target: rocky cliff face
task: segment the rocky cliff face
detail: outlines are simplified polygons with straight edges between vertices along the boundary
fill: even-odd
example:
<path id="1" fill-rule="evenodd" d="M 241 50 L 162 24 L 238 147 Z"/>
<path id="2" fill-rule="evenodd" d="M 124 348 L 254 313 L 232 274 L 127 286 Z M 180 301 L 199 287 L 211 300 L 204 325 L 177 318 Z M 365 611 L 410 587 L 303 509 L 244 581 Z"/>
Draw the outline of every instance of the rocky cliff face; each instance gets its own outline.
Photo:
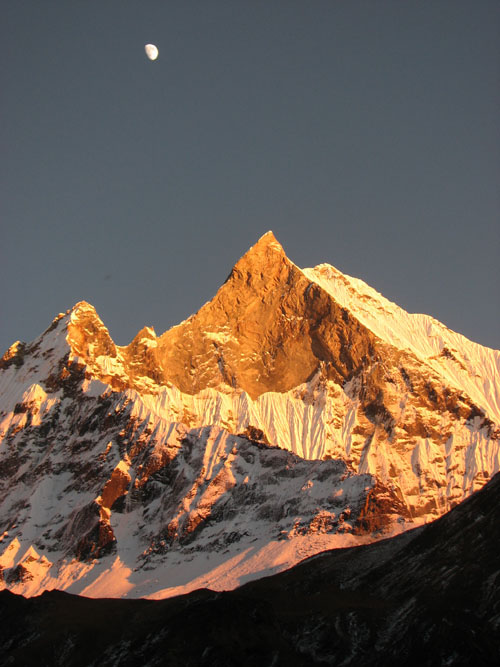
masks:
<path id="1" fill-rule="evenodd" d="M 311 282 L 286 256 L 272 234 L 267 234 L 235 265 L 229 277 L 214 298 L 184 323 L 163 334 L 159 340 L 158 352 L 170 381 L 184 393 L 194 394 L 208 387 L 217 387 L 222 384 L 245 391 L 253 399 L 267 392 L 286 392 L 312 379 L 321 368 L 324 377 L 341 384 L 353 377 L 360 368 L 376 358 L 375 337 L 316 284 Z"/>
<path id="2" fill-rule="evenodd" d="M 267 234 L 238 262 L 216 296 L 189 319 L 159 337 L 146 326 L 127 347 L 116 346 L 92 306 L 83 302 L 56 318 L 47 331 L 31 344 L 15 343 L 0 361 L 0 448 L 3 585 L 28 594 L 53 586 L 91 595 L 164 594 L 202 585 L 231 587 L 248 578 L 287 567 L 304 556 L 332 546 L 371 541 L 440 516 L 475 491 L 499 469 L 499 387 L 500 353 L 472 343 L 428 317 L 409 315 L 362 283 L 326 265 L 302 271 L 289 260 L 271 232 Z"/>

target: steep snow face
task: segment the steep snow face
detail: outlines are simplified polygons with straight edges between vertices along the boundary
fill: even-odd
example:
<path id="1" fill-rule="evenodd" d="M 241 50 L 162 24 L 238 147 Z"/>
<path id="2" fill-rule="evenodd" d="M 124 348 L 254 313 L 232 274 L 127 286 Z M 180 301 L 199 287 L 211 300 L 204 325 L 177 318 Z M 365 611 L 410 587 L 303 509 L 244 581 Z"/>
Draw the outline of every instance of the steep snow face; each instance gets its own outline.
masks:
<path id="1" fill-rule="evenodd" d="M 305 275 L 324 289 L 340 304 L 347 309 L 372 332 L 392 346 L 402 350 L 407 350 L 430 366 L 448 386 L 460 388 L 496 422 L 500 422 L 500 351 L 482 346 L 449 329 L 439 321 L 425 314 L 410 314 L 385 298 L 362 280 L 345 275 L 328 264 L 321 264 L 314 268 L 302 270 Z"/>
<path id="2" fill-rule="evenodd" d="M 303 557 L 329 547 L 371 541 L 440 516 L 483 485 L 500 467 L 498 403 L 498 352 L 478 346 L 424 315 L 409 315 L 361 282 L 344 276 L 328 265 L 302 271 L 289 260 L 273 235 L 267 234 L 239 261 L 217 295 L 195 315 L 159 337 L 146 326 L 127 347 L 117 347 L 92 306 L 84 302 L 56 318 L 48 330 L 31 344 L 15 343 L 0 361 L 0 547 L 3 585 L 30 595 L 53 586 L 91 595 L 162 595 L 207 585 L 221 589 L 287 567 Z"/>
<path id="3" fill-rule="evenodd" d="M 427 520 L 436 518 L 482 486 L 500 467 L 500 451 L 497 438 L 491 437 L 491 429 L 479 417 L 458 419 L 454 413 L 445 411 L 437 416 L 429 406 L 419 404 L 400 377 L 398 384 L 389 382 L 384 399 L 395 420 L 395 424 L 385 423 L 389 419 L 383 411 L 367 419 L 359 387 L 349 386 L 345 389 L 318 377 L 288 393 L 265 393 L 253 401 L 245 392 L 206 390 L 194 396 L 184 394 L 174 387 L 162 387 L 156 395 L 139 395 L 129 392 L 134 418 L 150 421 L 152 429 L 163 420 L 170 422 L 181 420 L 192 427 L 214 423 L 236 434 L 261 433 L 266 440 L 309 460 L 342 459 L 359 472 L 371 474 L 393 490 L 404 502 L 411 516 Z"/>

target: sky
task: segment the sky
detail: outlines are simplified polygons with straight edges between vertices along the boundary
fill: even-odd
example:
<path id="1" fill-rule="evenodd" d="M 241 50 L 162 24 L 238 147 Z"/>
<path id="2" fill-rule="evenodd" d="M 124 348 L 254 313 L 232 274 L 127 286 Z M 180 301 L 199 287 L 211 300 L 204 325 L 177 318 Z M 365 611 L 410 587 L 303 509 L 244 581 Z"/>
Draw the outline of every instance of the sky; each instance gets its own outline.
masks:
<path id="1" fill-rule="evenodd" d="M 410 312 L 425 312 L 481 344 L 500 349 L 500 84 L 500 4 L 495 0 L 171 0 L 85 0 L 4 0 L 0 25 L 1 84 L 0 163 L 0 355 L 14 340 L 32 341 L 59 314 L 83 299 L 94 305 L 116 343 L 125 346 L 144 325 L 154 326 L 157 335 L 186 318 L 215 294 L 239 257 L 267 231 L 272 229 L 291 260 L 303 268 L 325 262 L 364 281 Z M 143 50 L 147 42 L 159 46 L 159 60 L 149 62 Z"/>

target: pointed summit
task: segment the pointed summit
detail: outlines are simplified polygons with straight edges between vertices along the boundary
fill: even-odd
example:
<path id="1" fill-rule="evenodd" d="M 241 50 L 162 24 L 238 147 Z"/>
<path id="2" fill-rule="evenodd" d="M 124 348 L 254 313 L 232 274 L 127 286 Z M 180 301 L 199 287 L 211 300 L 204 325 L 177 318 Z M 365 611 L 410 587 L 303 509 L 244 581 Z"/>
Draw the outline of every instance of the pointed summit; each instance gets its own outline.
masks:
<path id="1" fill-rule="evenodd" d="M 280 252 L 284 252 L 283 248 L 276 238 L 273 232 L 269 230 L 261 236 L 255 244 L 251 246 L 245 255 L 249 253 L 261 252 L 265 251 L 265 248 L 274 246 L 275 250 Z"/>
<path id="2" fill-rule="evenodd" d="M 180 325 L 164 333 L 158 341 L 158 357 L 169 381 L 187 394 L 195 394 L 205 388 L 225 385 L 245 391 L 253 398 L 269 391 L 284 392 L 305 382 L 316 374 L 320 368 L 340 384 L 350 378 L 366 359 L 371 358 L 375 337 L 339 307 L 332 297 L 318 285 L 311 282 L 287 256 L 272 232 L 267 232 L 234 266 L 228 278 L 211 301 L 205 304 L 197 313 Z"/>
<path id="3" fill-rule="evenodd" d="M 253 263 L 260 263 L 265 260 L 272 261 L 276 261 L 278 257 L 282 258 L 287 256 L 281 244 L 277 240 L 272 231 L 268 231 L 252 246 L 246 252 L 235 265 L 235 267 L 243 263 L 249 265 Z"/>
<path id="4" fill-rule="evenodd" d="M 112 340 L 108 330 L 103 323 L 93 306 L 85 301 L 80 301 L 69 311 L 68 334 L 67 340 L 71 347 L 73 354 L 81 358 L 86 362 L 91 364 L 97 357 L 101 356 L 116 357 L 117 353 L 116 346 Z"/>
<path id="5" fill-rule="evenodd" d="M 286 275 L 295 266 L 288 258 L 282 246 L 276 239 L 272 231 L 268 231 L 242 256 L 234 266 L 226 282 L 221 289 L 225 290 L 228 282 L 237 281 L 244 281 L 246 285 L 250 286 L 259 291 L 274 281 L 286 280 Z M 237 289 L 241 289 L 241 285 L 237 285 Z"/>
<path id="6" fill-rule="evenodd" d="M 97 315 L 96 309 L 95 309 L 93 305 L 88 302 L 84 300 L 77 302 L 70 310 L 71 313 L 86 312 L 84 311 L 91 312 Z"/>
<path id="7" fill-rule="evenodd" d="M 268 231 L 258 239 L 258 241 L 246 251 L 239 261 L 246 258 L 256 257 L 266 255 L 270 253 L 285 255 L 285 251 L 274 235 L 272 231 Z"/>
<path id="8" fill-rule="evenodd" d="M 284 251 L 281 245 L 277 240 L 273 232 L 270 230 L 261 236 L 257 242 L 249 251 L 249 252 L 253 249 L 261 249 L 269 247 L 279 252 L 284 253 Z"/>

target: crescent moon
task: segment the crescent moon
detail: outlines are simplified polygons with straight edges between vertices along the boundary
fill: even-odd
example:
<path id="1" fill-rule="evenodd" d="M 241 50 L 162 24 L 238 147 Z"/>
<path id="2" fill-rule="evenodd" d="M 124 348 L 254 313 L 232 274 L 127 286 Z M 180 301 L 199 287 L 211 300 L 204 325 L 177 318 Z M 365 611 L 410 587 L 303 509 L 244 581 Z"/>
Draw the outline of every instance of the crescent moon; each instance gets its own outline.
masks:
<path id="1" fill-rule="evenodd" d="M 157 47 L 153 44 L 146 44 L 144 48 L 147 56 L 149 60 L 155 60 L 158 58 L 159 52 Z"/>

